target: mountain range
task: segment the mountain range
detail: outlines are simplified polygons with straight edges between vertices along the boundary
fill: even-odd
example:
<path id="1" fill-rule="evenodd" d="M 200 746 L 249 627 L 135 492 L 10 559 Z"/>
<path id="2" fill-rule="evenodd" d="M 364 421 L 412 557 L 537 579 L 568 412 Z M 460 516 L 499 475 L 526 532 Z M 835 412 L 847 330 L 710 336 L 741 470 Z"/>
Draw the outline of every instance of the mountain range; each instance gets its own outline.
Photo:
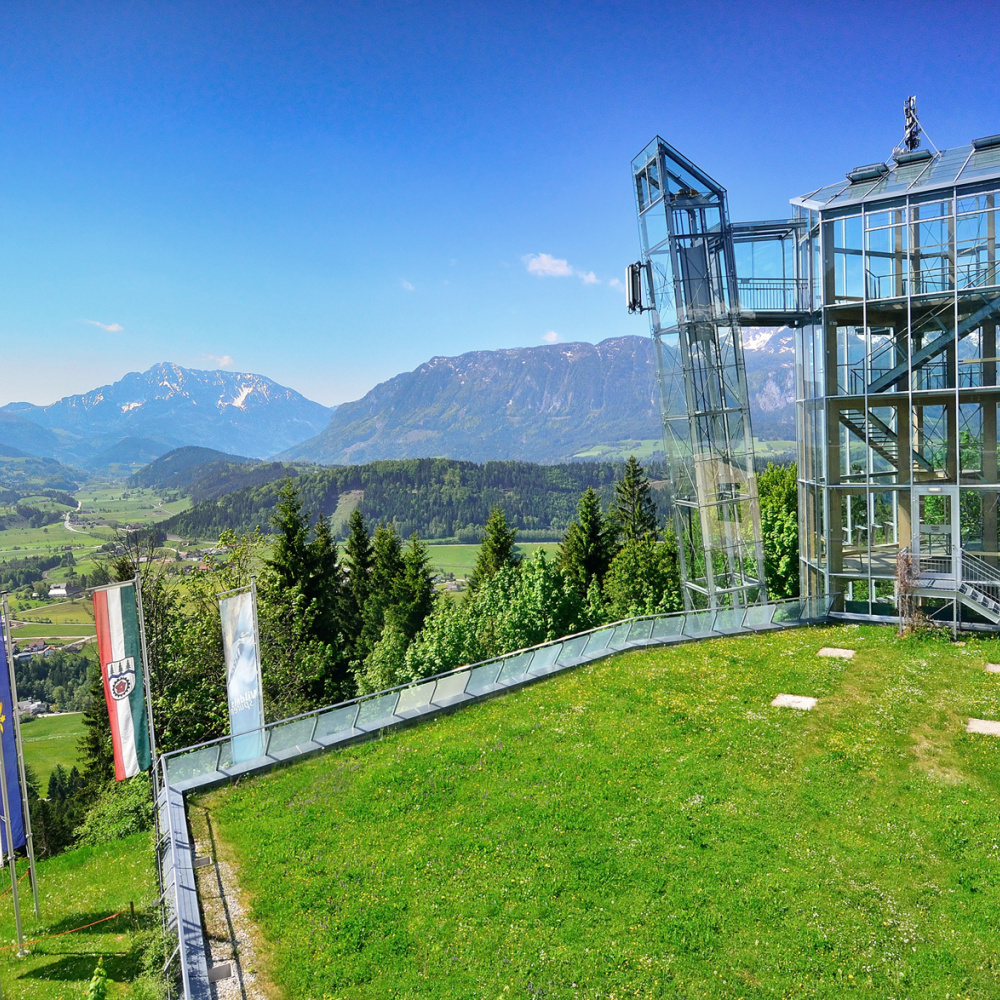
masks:
<path id="1" fill-rule="evenodd" d="M 163 362 L 142 373 L 131 372 L 118 381 L 83 394 L 65 397 L 48 406 L 14 402 L 0 409 L 0 433 L 7 444 L 33 454 L 92 469 L 148 462 L 176 447 L 194 445 L 263 458 L 314 435 L 328 423 L 332 410 L 263 376 L 249 373 L 192 370 Z"/>
<path id="2" fill-rule="evenodd" d="M 340 405 L 321 434 L 288 450 L 280 458 L 326 464 L 346 464 L 432 455 L 480 462 L 502 458 L 548 463 L 572 461 L 602 444 L 625 454 L 640 441 L 661 438 L 654 347 L 649 337 L 628 336 L 592 343 L 569 343 L 518 349 L 472 352 L 455 357 L 437 357 L 413 370 L 378 385 L 358 401 Z M 743 332 L 752 417 L 756 437 L 794 440 L 794 348 L 792 331 L 750 327 Z"/>
<path id="3" fill-rule="evenodd" d="M 330 409 L 259 374 L 191 370 L 165 362 L 87 393 L 66 397 L 46 406 L 15 402 L 0 408 L 0 443 L 31 455 L 94 471 L 130 470 L 180 447 L 209 448 L 233 457 L 347 465 L 387 459 L 435 456 L 480 462 L 506 458 L 553 464 L 587 457 L 620 455 L 661 438 L 653 345 L 649 337 L 629 336 L 609 339 L 597 344 L 573 343 L 466 353 L 457 357 L 438 357 L 374 387 L 361 399 Z M 749 327 L 743 334 L 755 436 L 766 440 L 794 439 L 794 352 L 792 331 Z"/>

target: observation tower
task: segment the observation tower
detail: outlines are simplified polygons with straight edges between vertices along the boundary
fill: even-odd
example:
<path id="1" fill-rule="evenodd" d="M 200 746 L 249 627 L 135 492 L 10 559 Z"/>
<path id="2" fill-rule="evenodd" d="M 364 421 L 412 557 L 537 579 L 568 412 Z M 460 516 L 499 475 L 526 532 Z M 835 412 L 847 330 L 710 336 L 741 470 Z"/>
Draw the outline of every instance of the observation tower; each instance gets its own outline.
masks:
<path id="1" fill-rule="evenodd" d="M 842 179 L 791 200 L 791 218 L 761 222 L 729 222 L 724 188 L 658 137 L 632 163 L 642 256 L 629 270 L 629 311 L 649 311 L 658 360 L 665 442 L 676 504 L 675 514 L 687 606 L 721 606 L 764 599 L 763 564 L 749 411 L 739 330 L 742 325 L 792 327 L 795 331 L 801 592 L 805 596 L 840 593 L 839 615 L 860 620 L 897 619 L 914 600 L 927 616 L 955 626 L 1000 627 L 1000 557 L 997 442 L 1000 287 L 997 234 L 1000 217 L 1000 134 L 947 150 L 922 147 L 915 98 L 905 102 L 905 137 L 886 160 L 852 168 Z"/>

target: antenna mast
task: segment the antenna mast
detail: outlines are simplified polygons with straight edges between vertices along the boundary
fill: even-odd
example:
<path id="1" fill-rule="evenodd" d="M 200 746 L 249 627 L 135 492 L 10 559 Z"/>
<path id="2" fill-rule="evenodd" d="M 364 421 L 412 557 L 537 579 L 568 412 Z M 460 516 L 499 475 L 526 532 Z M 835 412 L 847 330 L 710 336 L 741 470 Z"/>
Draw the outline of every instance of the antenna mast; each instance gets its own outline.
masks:
<path id="1" fill-rule="evenodd" d="M 904 104 L 904 120 L 905 126 L 903 147 L 908 153 L 916 150 L 920 145 L 920 139 L 921 127 L 917 115 L 917 106 L 916 95 L 906 97 Z"/>

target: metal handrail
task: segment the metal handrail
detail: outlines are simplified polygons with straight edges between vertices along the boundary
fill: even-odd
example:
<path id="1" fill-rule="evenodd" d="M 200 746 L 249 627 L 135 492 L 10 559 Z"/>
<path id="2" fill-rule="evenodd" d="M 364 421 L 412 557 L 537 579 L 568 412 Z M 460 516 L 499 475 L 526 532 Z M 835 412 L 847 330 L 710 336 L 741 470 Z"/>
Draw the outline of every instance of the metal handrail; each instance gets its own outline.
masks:
<path id="1" fill-rule="evenodd" d="M 750 605 L 742 609 L 706 609 L 699 611 L 637 616 L 598 626 L 587 630 L 512 651 L 425 677 L 416 678 L 391 687 L 271 722 L 251 732 L 265 733 L 276 728 L 341 709 L 361 704 L 431 682 L 438 682 L 491 663 L 497 663 L 564 643 L 570 640 L 588 637 L 597 633 L 644 621 L 678 619 L 698 614 L 711 614 L 735 610 L 747 611 L 761 606 L 778 606 L 809 601 L 814 598 L 797 597 L 768 601 L 766 605 Z M 161 754 L 161 758 L 165 763 L 179 755 L 228 743 L 234 738 L 232 733 Z"/>

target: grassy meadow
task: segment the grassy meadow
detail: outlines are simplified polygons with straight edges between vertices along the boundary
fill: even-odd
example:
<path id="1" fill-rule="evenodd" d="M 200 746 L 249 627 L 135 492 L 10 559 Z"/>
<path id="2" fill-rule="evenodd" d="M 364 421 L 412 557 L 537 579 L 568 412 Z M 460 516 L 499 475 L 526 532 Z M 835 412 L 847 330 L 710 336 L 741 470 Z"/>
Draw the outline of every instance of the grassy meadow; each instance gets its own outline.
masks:
<path id="1" fill-rule="evenodd" d="M 50 774 L 58 764 L 68 770 L 80 762 L 77 742 L 84 732 L 83 713 L 66 713 L 38 718 L 21 726 L 25 762 L 33 771 L 38 781 L 41 794 L 45 796 Z"/>
<path id="2" fill-rule="evenodd" d="M 896 639 L 889 627 L 843 626 L 764 634 L 623 654 L 449 715 L 216 791 L 201 798 L 236 864 L 251 912 L 266 942 L 273 977 L 292 999 L 401 997 L 689 998 L 865 997 L 985 999 L 1000 995 L 1000 837 L 997 833 L 1000 740 L 964 733 L 968 716 L 1000 719 L 1000 676 L 984 673 L 985 661 L 1000 659 L 997 640 Z M 769 707 L 778 692 L 818 697 L 812 713 Z M 855 648 L 854 660 L 819 658 L 815 652 L 825 644 Z"/>
<path id="3" fill-rule="evenodd" d="M 157 934 L 159 916 L 152 904 L 157 894 L 151 834 L 137 834 L 106 846 L 78 849 L 38 863 L 38 878 L 42 920 L 34 918 L 29 879 L 20 882 L 21 913 L 27 942 L 88 924 L 124 909 L 124 915 L 79 932 L 30 943 L 28 956 L 19 959 L 11 945 L 16 942 L 11 894 L 0 897 L 0 986 L 4 1000 L 75 1000 L 84 996 L 98 959 L 102 956 L 110 981 L 109 997 L 114 1000 L 158 1000 L 159 994 L 144 974 L 144 951 Z M 135 901 L 136 921 L 131 921 L 130 901 Z M 4 880 L 9 888 L 9 877 L 0 875 L 0 889 Z M 27 866 L 21 861 L 19 875 Z"/>
<path id="4" fill-rule="evenodd" d="M 453 573 L 456 578 L 464 578 L 470 575 L 474 567 L 480 548 L 479 544 L 429 544 L 428 553 L 432 571 L 436 573 Z M 526 557 L 539 549 L 545 549 L 550 556 L 554 556 L 559 546 L 559 542 L 536 542 L 532 543 L 517 543 L 517 550 Z"/>

